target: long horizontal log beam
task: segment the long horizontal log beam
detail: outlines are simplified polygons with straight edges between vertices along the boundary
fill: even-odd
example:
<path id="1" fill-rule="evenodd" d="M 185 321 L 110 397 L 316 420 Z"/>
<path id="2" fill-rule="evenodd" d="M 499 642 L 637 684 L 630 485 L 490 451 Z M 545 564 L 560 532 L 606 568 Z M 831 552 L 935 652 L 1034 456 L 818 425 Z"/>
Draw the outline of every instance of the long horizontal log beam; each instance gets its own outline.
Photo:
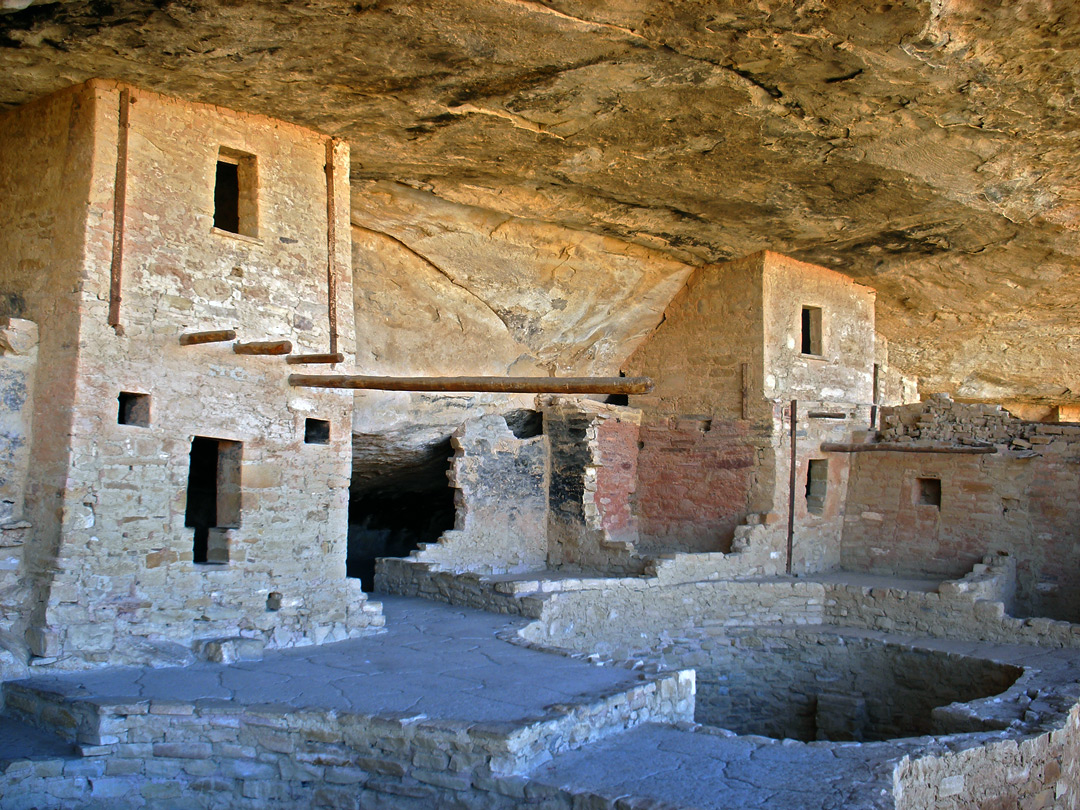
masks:
<path id="1" fill-rule="evenodd" d="M 316 375 L 294 374 L 287 379 L 292 386 L 336 389 L 429 392 L 593 394 L 645 394 L 653 389 L 653 381 L 646 377 L 487 377 L 481 376 L 459 377 L 402 377 L 351 375 Z"/>
<path id="2" fill-rule="evenodd" d="M 993 454 L 997 452 L 997 448 L 993 446 L 924 446 L 894 443 L 822 443 L 820 447 L 821 451 L 846 453 L 878 451 L 883 452 L 928 453 L 951 454 Z"/>

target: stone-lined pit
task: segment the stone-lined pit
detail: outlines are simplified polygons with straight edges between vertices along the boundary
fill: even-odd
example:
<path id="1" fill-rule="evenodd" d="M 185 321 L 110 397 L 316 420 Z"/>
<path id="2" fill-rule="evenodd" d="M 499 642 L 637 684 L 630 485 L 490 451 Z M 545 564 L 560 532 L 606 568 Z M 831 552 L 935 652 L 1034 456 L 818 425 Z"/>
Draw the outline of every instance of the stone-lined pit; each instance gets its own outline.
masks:
<path id="1" fill-rule="evenodd" d="M 966 732 L 971 728 L 951 728 L 949 712 L 934 712 L 935 708 L 997 695 L 1009 688 L 1024 671 L 1018 667 L 952 653 L 907 647 L 871 639 L 803 631 L 750 631 L 733 633 L 708 645 L 709 663 L 698 668 L 696 722 L 746 734 L 803 740 L 867 741 Z"/>

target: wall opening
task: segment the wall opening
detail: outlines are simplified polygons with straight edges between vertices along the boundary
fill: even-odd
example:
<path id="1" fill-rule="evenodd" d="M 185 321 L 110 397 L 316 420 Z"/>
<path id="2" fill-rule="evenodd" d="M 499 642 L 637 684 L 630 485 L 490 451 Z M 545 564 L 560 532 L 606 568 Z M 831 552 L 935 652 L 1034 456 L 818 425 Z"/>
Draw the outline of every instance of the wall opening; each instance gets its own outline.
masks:
<path id="1" fill-rule="evenodd" d="M 803 306 L 801 312 L 801 353 L 810 355 L 823 356 L 822 325 L 822 308 Z"/>
<path id="2" fill-rule="evenodd" d="M 828 459 L 813 459 L 808 462 L 806 485 L 806 508 L 809 513 L 818 515 L 823 514 L 827 495 L 828 473 Z"/>
<path id="3" fill-rule="evenodd" d="M 504 418 L 508 427 L 517 439 L 527 439 L 542 435 L 543 431 L 543 416 L 541 412 L 527 409 L 519 409 L 505 413 Z"/>
<path id="4" fill-rule="evenodd" d="M 256 158 L 252 155 L 222 147 L 219 153 L 216 169 L 214 196 L 214 227 L 220 230 L 248 236 L 257 236 L 257 197 Z"/>
<path id="5" fill-rule="evenodd" d="M 240 467 L 242 443 L 208 437 L 194 436 L 191 444 L 185 518 L 185 526 L 193 528 L 193 562 L 200 564 L 223 564 L 229 561 L 228 529 L 238 528 L 240 521 Z"/>
<path id="6" fill-rule="evenodd" d="M 330 422 L 326 420 L 311 418 L 305 419 L 305 429 L 304 442 L 307 444 L 313 444 L 326 445 L 330 443 Z"/>
<path id="7" fill-rule="evenodd" d="M 150 427 L 150 395 L 121 391 L 118 396 L 118 424 L 145 427 Z"/>
<path id="8" fill-rule="evenodd" d="M 350 491 L 347 576 L 360 579 L 364 590 L 370 592 L 374 587 L 375 561 L 381 557 L 406 557 L 422 543 L 435 543 L 444 532 L 455 527 L 455 490 L 449 484 L 447 474 L 454 451 L 448 438 L 428 446 L 409 457 L 386 458 L 378 465 L 365 458 L 354 458 L 354 481 Z"/>
<path id="9" fill-rule="evenodd" d="M 934 506 L 940 509 L 941 503 L 941 480 L 938 478 L 916 478 L 916 500 L 917 504 Z"/>

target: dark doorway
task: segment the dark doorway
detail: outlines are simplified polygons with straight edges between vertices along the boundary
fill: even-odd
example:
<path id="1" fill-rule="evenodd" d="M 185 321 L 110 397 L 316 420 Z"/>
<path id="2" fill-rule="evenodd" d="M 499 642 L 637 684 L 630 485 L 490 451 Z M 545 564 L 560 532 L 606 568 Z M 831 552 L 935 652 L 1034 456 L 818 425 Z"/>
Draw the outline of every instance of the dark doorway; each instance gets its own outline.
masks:
<path id="1" fill-rule="evenodd" d="M 193 528 L 193 563 L 228 563 L 228 552 L 224 533 L 219 530 L 238 527 L 240 518 L 240 467 L 241 443 L 196 435 L 192 440 L 189 461 L 185 526 Z"/>
<path id="2" fill-rule="evenodd" d="M 240 198 L 239 167 L 237 163 L 233 162 L 218 161 L 216 169 L 214 227 L 233 233 L 240 233 L 239 198 Z"/>
<path id="3" fill-rule="evenodd" d="M 455 521 L 454 489 L 450 487 L 446 476 L 453 450 L 448 439 L 429 447 L 422 456 L 398 459 L 396 464 L 388 463 L 380 478 L 355 482 L 350 495 L 347 576 L 360 579 L 363 589 L 369 592 L 373 590 L 376 559 L 380 557 L 406 557 L 422 543 L 435 543 L 444 532 L 453 528 Z"/>
<path id="4" fill-rule="evenodd" d="M 191 445 L 185 520 L 185 526 L 194 528 L 193 562 L 200 563 L 207 563 L 209 529 L 217 525 L 216 507 L 217 497 L 218 440 L 195 436 Z"/>

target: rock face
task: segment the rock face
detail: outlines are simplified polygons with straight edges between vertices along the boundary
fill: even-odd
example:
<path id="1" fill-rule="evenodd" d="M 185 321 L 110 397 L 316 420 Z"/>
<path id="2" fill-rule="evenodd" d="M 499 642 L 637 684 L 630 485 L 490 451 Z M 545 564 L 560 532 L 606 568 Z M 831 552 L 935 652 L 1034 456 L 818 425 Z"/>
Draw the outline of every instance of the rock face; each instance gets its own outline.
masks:
<path id="1" fill-rule="evenodd" d="M 584 251 L 592 235 L 615 236 L 690 263 L 724 260 L 768 248 L 839 270 L 879 291 L 879 328 L 890 341 L 897 369 L 920 377 L 924 390 L 946 390 L 963 397 L 1058 402 L 1078 399 L 1076 309 L 1070 276 L 1079 249 L 1076 87 L 1080 11 L 1073 4 L 989 3 L 954 0 L 890 3 L 759 0 L 750 4 L 560 0 L 450 0 L 279 3 L 127 0 L 42 3 L 8 0 L 0 6 L 0 103 L 13 106 L 93 75 L 111 76 L 182 97 L 278 117 L 348 138 L 353 150 L 354 211 L 361 251 L 414 267 L 436 285 L 421 296 L 417 316 L 451 295 L 463 321 L 492 344 L 478 364 L 500 369 L 520 363 L 579 368 L 614 358 L 612 331 L 639 329 L 640 321 L 623 307 L 629 297 L 646 310 L 659 279 L 609 283 L 623 270 L 609 263 L 587 263 L 568 284 L 550 262 L 516 262 L 529 242 Z M 433 204 L 399 220 L 413 201 L 400 183 L 425 191 Z M 571 287 L 595 292 L 586 303 L 570 297 Z M 484 267 L 464 265 L 471 256 L 485 256 Z"/>

